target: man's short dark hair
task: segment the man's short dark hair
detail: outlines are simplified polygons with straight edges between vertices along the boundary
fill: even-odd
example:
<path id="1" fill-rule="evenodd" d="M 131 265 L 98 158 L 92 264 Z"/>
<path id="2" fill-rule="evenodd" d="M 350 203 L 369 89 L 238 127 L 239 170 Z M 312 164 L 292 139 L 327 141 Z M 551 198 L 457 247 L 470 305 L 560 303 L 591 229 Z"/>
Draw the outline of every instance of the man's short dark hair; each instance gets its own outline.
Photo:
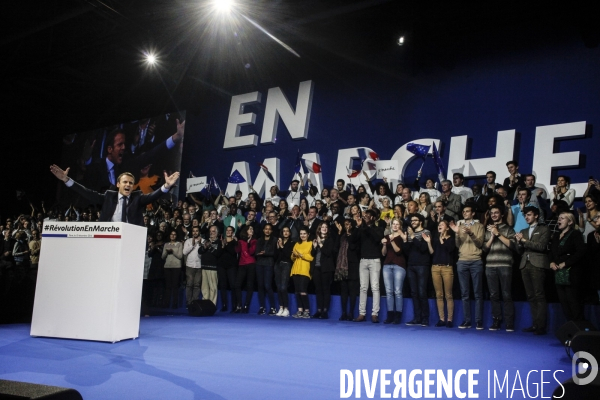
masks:
<path id="1" fill-rule="evenodd" d="M 114 142 L 117 135 L 120 134 L 125 135 L 125 133 L 120 129 L 118 128 L 111 131 L 106 138 L 105 145 L 105 149 L 104 149 L 107 154 L 108 151 L 108 147 L 113 147 L 114 149 Z"/>
<path id="2" fill-rule="evenodd" d="M 244 193 L 240 190 L 236 190 L 235 192 L 236 196 L 238 194 L 242 194 Z"/>
<path id="3" fill-rule="evenodd" d="M 518 168 L 519 167 L 519 163 L 515 160 L 510 160 L 512 161 L 508 161 L 506 164 L 507 167 L 512 164 L 513 165 Z"/>
<path id="4" fill-rule="evenodd" d="M 470 204 L 466 204 L 463 208 L 462 211 L 464 212 L 465 208 L 466 210 L 467 208 L 471 210 L 471 212 L 475 212 L 475 207 Z"/>
<path id="5" fill-rule="evenodd" d="M 299 185 L 300 181 L 296 179 L 295 179 L 290 182 L 292 183 L 298 183 Z"/>
<path id="6" fill-rule="evenodd" d="M 492 174 L 495 179 L 496 177 L 496 173 L 493 171 L 489 171 L 487 172 L 486 173 L 486 177 L 488 174 Z"/>
<path id="7" fill-rule="evenodd" d="M 493 205 L 489 208 L 489 212 L 490 211 L 494 209 L 498 209 L 500 211 L 501 215 L 504 215 L 505 209 L 504 205 L 502 203 L 498 204 L 498 203 Z"/>
<path id="8" fill-rule="evenodd" d="M 344 186 L 345 183 L 345 180 L 343 179 L 339 179 L 335 182 L 337 183 L 341 182 Z"/>
<path id="9" fill-rule="evenodd" d="M 365 214 L 369 214 L 372 218 L 375 218 L 376 217 L 376 213 L 372 209 L 368 209 L 364 211 Z"/>
<path id="10" fill-rule="evenodd" d="M 461 173 L 454 173 L 453 176 L 453 178 L 457 176 L 462 180 L 464 180 L 464 175 Z"/>
<path id="11" fill-rule="evenodd" d="M 527 175 L 523 175 L 525 176 L 523 177 L 525 181 L 528 177 L 532 177 L 533 179 L 534 184 L 536 182 L 536 178 L 535 175 L 531 174 L 525 174 Z"/>
<path id="12" fill-rule="evenodd" d="M 423 224 L 425 220 L 424 216 L 422 214 L 418 213 L 413 213 L 408 216 L 409 218 L 409 220 L 416 217 L 417 218 L 418 218 L 421 224 Z"/>
<path id="13" fill-rule="evenodd" d="M 533 206 L 527 206 L 523 208 L 523 214 L 527 214 L 529 212 L 534 212 L 532 213 L 536 216 L 538 216 L 540 215 L 540 211 L 537 207 Z"/>
<path id="14" fill-rule="evenodd" d="M 517 193 L 521 192 L 522 191 L 526 191 L 527 193 L 527 197 L 529 198 L 531 197 L 531 193 L 530 189 L 521 187 L 522 188 L 519 188 Z"/>
<path id="15" fill-rule="evenodd" d="M 116 181 L 118 183 L 120 183 L 121 179 L 123 176 L 127 176 L 131 177 L 134 181 L 135 183 L 135 177 L 132 173 L 128 172 L 122 172 L 118 177 Z"/>

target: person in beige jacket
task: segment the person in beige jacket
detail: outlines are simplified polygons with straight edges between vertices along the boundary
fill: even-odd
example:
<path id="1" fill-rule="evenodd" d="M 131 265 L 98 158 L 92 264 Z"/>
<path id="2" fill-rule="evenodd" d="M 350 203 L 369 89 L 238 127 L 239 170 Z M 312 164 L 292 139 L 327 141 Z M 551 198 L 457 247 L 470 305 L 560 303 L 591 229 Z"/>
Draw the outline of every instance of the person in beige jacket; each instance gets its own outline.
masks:
<path id="1" fill-rule="evenodd" d="M 178 304 L 178 298 L 177 298 L 183 254 L 183 247 L 182 243 L 177 241 L 177 234 L 174 230 L 170 232 L 170 242 L 166 243 L 163 248 L 162 258 L 166 260 L 164 265 L 165 283 L 166 288 L 165 292 L 165 306 L 168 308 L 174 295 L 174 300 L 172 304 L 172 308 L 177 308 Z"/>
<path id="2" fill-rule="evenodd" d="M 463 307 L 464 321 L 458 328 L 463 329 L 472 328 L 470 301 L 470 287 L 469 283 L 471 278 L 473 283 L 474 295 L 476 302 L 476 308 L 475 321 L 477 330 L 483 330 L 483 276 L 484 272 L 482 258 L 482 248 L 484 241 L 485 230 L 482 224 L 478 221 L 474 219 L 474 211 L 472 207 L 468 205 L 463 208 L 462 214 L 464 219 L 457 222 L 459 223 L 450 222 L 450 228 L 456 233 L 456 243 L 459 253 L 459 258 L 457 264 L 457 271 L 460 287 Z"/>

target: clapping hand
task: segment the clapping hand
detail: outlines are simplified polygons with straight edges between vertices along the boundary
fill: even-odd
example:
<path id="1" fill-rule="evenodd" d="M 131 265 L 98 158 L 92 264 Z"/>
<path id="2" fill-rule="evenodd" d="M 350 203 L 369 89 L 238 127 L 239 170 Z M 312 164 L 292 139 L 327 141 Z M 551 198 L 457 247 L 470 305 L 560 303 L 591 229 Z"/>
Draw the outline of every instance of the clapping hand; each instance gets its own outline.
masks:
<path id="1" fill-rule="evenodd" d="M 495 236 L 497 236 L 499 233 L 497 228 L 496 225 L 488 225 L 487 228 L 487 230 L 493 234 Z"/>
<path id="2" fill-rule="evenodd" d="M 428 243 L 430 243 L 431 239 L 431 236 L 426 233 L 423 233 L 422 236 L 423 240 Z"/>
<path id="3" fill-rule="evenodd" d="M 523 239 L 523 234 L 521 233 L 516 233 L 515 236 L 516 241 L 519 242 Z"/>

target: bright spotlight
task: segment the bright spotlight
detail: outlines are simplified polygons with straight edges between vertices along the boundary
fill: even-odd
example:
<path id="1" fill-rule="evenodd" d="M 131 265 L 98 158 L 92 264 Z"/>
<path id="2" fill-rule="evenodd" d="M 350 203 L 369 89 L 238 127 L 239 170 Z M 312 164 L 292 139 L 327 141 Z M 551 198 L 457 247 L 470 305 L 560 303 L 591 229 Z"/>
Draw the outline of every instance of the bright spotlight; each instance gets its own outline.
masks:
<path id="1" fill-rule="evenodd" d="M 405 41 L 405 37 L 404 36 L 400 36 L 398 40 L 397 39 L 397 43 L 400 47 L 401 46 L 403 45 Z"/>
<path id="2" fill-rule="evenodd" d="M 213 5 L 216 10 L 220 12 L 224 12 L 225 13 L 230 12 L 234 4 L 233 0 L 213 0 Z"/>
<path id="3" fill-rule="evenodd" d="M 146 60 L 148 64 L 152 65 L 155 64 L 156 60 L 156 56 L 152 54 L 147 54 L 146 56 Z"/>

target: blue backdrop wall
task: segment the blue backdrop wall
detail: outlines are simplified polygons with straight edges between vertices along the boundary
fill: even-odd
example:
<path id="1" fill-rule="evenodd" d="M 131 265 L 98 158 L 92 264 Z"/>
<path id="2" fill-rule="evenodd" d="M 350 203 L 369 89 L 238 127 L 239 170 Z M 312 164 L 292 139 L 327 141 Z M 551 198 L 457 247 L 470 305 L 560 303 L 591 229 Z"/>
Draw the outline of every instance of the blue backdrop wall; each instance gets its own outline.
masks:
<path id="1" fill-rule="evenodd" d="M 247 75 L 240 74 L 238 82 L 231 82 L 204 94 L 198 111 L 188 113 L 182 165 L 183 177 L 191 170 L 195 176 L 214 176 L 221 187 L 225 187 L 234 162 L 247 161 L 253 181 L 261 170 L 257 164 L 270 157 L 279 157 L 281 186 L 286 188 L 293 175 L 294 164 L 298 150 L 302 153 L 319 153 L 323 171 L 323 181 L 326 186 L 333 185 L 339 148 L 368 147 L 376 151 L 382 160 L 389 159 L 401 145 L 419 138 L 436 138 L 441 140 L 441 155 L 447 167 L 451 137 L 468 135 L 470 142 L 467 159 L 493 157 L 496 152 L 497 131 L 516 129 L 515 157 L 521 164 L 520 172 L 529 173 L 532 169 L 536 127 L 541 126 L 586 121 L 586 136 L 576 139 L 555 141 L 554 152 L 580 151 L 579 166 L 553 169 L 551 184 L 555 185 L 557 173 L 567 173 L 575 183 L 586 183 L 589 176 L 598 174 L 600 161 L 596 154 L 600 141 L 593 128 L 599 124 L 600 96 L 600 50 L 586 48 L 578 39 L 549 46 L 468 58 L 456 61 L 452 69 L 435 68 L 415 74 L 394 72 L 394 64 L 399 57 L 379 57 L 367 65 L 346 61 L 321 64 L 316 60 L 300 60 L 288 78 L 275 81 L 262 71 L 264 79 L 248 79 Z M 292 140 L 283 122 L 279 122 L 276 143 L 231 149 L 223 148 L 232 96 L 258 91 L 263 95 L 262 103 L 245 107 L 244 111 L 257 113 L 256 124 L 241 127 L 241 135 L 256 134 L 260 137 L 268 89 L 278 85 L 295 108 L 299 82 L 312 80 L 314 84 L 311 112 L 306 140 Z M 407 167 L 404 181 L 411 182 L 422 162 L 413 160 Z M 424 169 L 425 176 L 436 177 L 434 163 L 428 159 Z M 278 68 L 274 61 L 268 68 Z M 495 171 L 505 176 L 505 171 Z"/>

